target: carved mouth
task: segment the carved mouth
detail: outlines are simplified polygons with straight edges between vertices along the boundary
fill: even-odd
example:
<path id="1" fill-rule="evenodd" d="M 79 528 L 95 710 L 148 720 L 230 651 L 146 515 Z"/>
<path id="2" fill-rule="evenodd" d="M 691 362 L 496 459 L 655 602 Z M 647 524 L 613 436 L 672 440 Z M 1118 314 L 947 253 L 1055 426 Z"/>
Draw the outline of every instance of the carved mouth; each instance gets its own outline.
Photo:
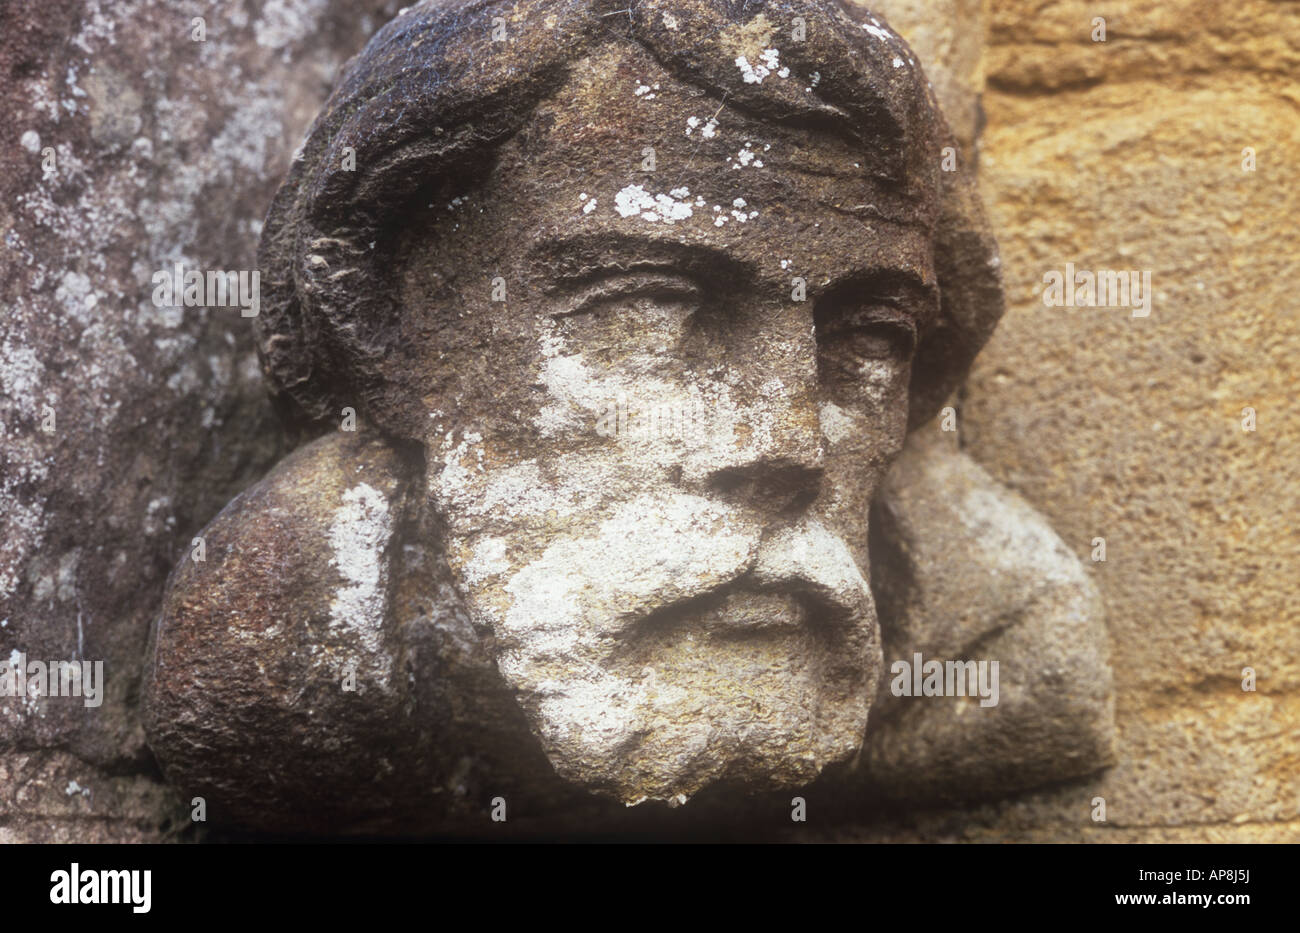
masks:
<path id="1" fill-rule="evenodd" d="M 818 635 L 833 638 L 835 630 L 850 624 L 861 615 L 861 610 L 827 598 L 798 578 L 758 586 L 746 575 L 703 594 L 675 601 L 642 614 L 621 628 L 620 641 L 633 642 L 665 635 L 676 629 L 701 631 L 715 637 L 739 639 L 763 634 Z"/>

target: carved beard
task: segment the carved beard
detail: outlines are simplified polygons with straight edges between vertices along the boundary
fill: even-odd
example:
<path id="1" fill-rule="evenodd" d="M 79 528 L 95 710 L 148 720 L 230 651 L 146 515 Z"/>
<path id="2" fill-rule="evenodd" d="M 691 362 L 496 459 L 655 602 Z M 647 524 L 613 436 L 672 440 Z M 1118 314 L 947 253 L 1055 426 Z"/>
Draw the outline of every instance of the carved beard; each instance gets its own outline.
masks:
<path id="1" fill-rule="evenodd" d="M 517 501 L 500 495 L 513 482 L 465 477 L 446 473 L 432 478 L 430 490 L 446 523 L 449 559 L 475 623 L 489 627 L 496 638 L 498 670 L 515 694 L 551 763 L 562 777 L 630 805 L 652 799 L 681 803 L 712 782 L 738 780 L 755 789 L 807 785 L 828 764 L 852 756 L 860 748 L 882 659 L 878 627 L 868 583 L 845 544 L 810 514 L 791 525 L 766 528 L 749 513 L 717 501 L 666 488 L 583 512 L 578 536 L 544 530 Z"/>

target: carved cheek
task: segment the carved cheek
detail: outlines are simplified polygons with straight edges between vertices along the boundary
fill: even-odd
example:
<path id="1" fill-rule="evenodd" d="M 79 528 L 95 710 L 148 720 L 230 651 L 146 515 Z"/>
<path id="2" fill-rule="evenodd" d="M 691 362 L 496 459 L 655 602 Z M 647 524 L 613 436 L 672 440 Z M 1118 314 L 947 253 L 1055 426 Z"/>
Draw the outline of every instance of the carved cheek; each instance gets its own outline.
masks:
<path id="1" fill-rule="evenodd" d="M 837 391 L 835 399 L 821 402 L 818 412 L 822 436 L 826 447 L 826 468 L 819 508 L 849 540 L 863 543 L 857 554 L 865 562 L 866 522 L 871 501 L 881 480 L 904 443 L 907 427 L 910 366 L 902 360 L 869 360 L 862 367 L 862 379 L 847 390 Z"/>
<path id="2" fill-rule="evenodd" d="M 830 455 L 854 454 L 876 460 L 892 459 L 899 451 L 905 438 L 908 409 L 908 390 L 910 366 L 907 362 L 893 359 L 870 359 L 863 362 L 858 371 L 859 377 L 850 389 L 837 391 L 833 399 L 823 403 L 819 409 L 822 431 Z"/>

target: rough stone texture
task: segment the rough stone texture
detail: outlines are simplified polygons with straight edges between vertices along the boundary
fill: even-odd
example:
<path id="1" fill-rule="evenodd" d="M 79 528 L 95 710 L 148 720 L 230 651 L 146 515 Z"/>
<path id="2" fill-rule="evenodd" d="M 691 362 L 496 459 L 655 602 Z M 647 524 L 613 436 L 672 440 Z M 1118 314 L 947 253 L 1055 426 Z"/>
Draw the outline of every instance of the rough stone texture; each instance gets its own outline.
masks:
<path id="1" fill-rule="evenodd" d="M 984 44 L 986 28 L 985 0 L 875 0 L 869 3 L 850 0 L 852 7 L 869 8 L 905 38 L 922 63 L 954 135 L 960 143 L 965 158 L 972 160 L 983 117 L 980 107 L 980 97 L 984 88 Z"/>
<path id="2" fill-rule="evenodd" d="M 401 793 L 383 788 L 393 765 L 376 748 L 401 748 L 406 692 L 384 613 L 390 578 L 390 542 L 404 490 L 390 452 L 339 434 L 339 443 L 309 446 L 282 461 L 267 477 L 235 499 L 203 532 L 205 560 L 182 559 L 170 584 L 158 624 L 159 636 L 173 647 L 149 665 L 143 690 L 150 697 L 145 724 L 154 744 L 165 743 L 173 752 L 165 764 L 172 783 L 211 802 L 213 820 L 223 820 L 243 799 L 267 800 L 263 782 L 282 788 L 276 816 L 287 823 L 300 816 L 294 803 L 323 811 L 317 817 L 327 823 L 332 791 L 352 795 L 355 783 L 372 789 L 378 809 L 392 808 Z M 194 758 L 220 763 L 222 768 L 194 769 Z M 349 671 L 356 679 L 356 692 L 339 689 Z M 249 523 L 247 516 L 264 512 L 272 519 Z"/>
<path id="3" fill-rule="evenodd" d="M 1300 8 L 1290 3 L 1039 3 L 991 2 L 980 187 L 995 220 L 1008 295 L 1009 313 L 977 363 L 960 411 L 964 449 L 1042 512 L 1074 553 L 1087 563 L 1107 606 L 1117 698 L 1119 764 L 1097 780 L 987 808 L 948 811 L 900 832 L 879 830 L 857 837 L 1086 841 L 1300 841 L 1300 622 L 1295 601 L 1300 555 L 1295 518 L 1300 490 L 1300 419 L 1293 398 L 1300 331 L 1294 296 L 1300 180 L 1296 167 Z M 1044 307 L 1042 275 L 1068 261 L 1082 269 L 1151 270 L 1155 301 L 1147 319 L 1118 310 Z M 1100 794 L 1107 801 L 1108 823 L 1092 823 L 1090 799 Z M 1107 42 L 1091 42 L 1092 18 L 1106 16 Z M 1094 536 L 1107 539 L 1107 562 L 1091 563 Z M 1258 410 L 1258 431 L 1242 432 L 1242 408 Z M 1242 692 L 1242 668 L 1257 671 L 1258 692 Z M 1257 150 L 1257 172 L 1241 171 L 1246 146 Z"/>
<path id="4" fill-rule="evenodd" d="M 336 69 L 398 5 L 295 0 L 242 3 L 57 1 L 0 4 L 0 238 L 0 424 L 0 650 L 46 659 L 103 659 L 108 695 L 102 707 L 87 710 L 77 698 L 47 698 L 27 704 L 0 698 L 0 832 L 6 840 L 143 839 L 165 834 L 172 815 L 141 730 L 136 709 L 146 639 L 167 572 L 195 533 L 234 493 L 261 474 L 284 448 L 258 373 L 250 326 L 234 308 L 155 308 L 151 274 L 177 260 L 201 269 L 250 269 L 265 207 L 305 127 L 327 92 Z M 190 41 L 194 16 L 206 17 L 206 42 Z M 54 170 L 44 172 L 43 149 L 54 149 Z M 41 430 L 52 410 L 53 431 Z"/>
<path id="5" fill-rule="evenodd" d="M 316 124 L 269 216 L 260 262 L 270 285 L 262 324 L 264 368 L 287 415 L 333 429 L 236 500 L 205 531 L 210 560 L 183 562 L 170 582 L 144 698 L 149 739 L 169 778 L 247 827 L 276 830 L 409 832 L 455 820 L 489 786 L 548 784 L 539 749 L 565 782 L 624 803 L 683 803 L 720 784 L 751 793 L 801 787 L 859 751 L 880 665 L 879 634 L 866 573 L 871 495 L 907 431 L 936 410 L 999 314 L 997 262 L 962 174 L 936 170 L 943 134 L 908 50 L 868 13 L 860 25 L 813 4 L 725 12 L 700 3 L 649 3 L 610 28 L 598 7 L 544 0 L 512 7 L 510 40 L 493 46 L 482 9 L 437 3 L 415 8 L 385 28 L 350 69 Z M 958 453 L 933 440 L 905 455 L 880 504 L 874 570 L 890 652 L 998 660 L 1007 674 L 1001 708 L 879 697 L 883 713 L 853 797 L 983 797 L 1082 775 L 1111 761 L 1111 708 L 1100 605 L 1083 571 L 1039 516 Z M 910 373 L 894 334 L 857 324 L 874 342 L 844 344 L 844 319 L 867 304 L 916 313 L 921 337 Z M 939 315 L 875 291 L 928 264 L 932 236 Z M 831 101 L 853 117 L 836 136 L 785 125 L 786 113 L 829 120 Z M 550 790 L 550 821 L 573 828 L 597 803 L 560 811 Z M 783 23 L 796 12 L 809 18 L 807 42 L 786 44 Z M 657 173 L 627 161 L 644 142 L 655 142 Z M 356 438 L 335 429 L 353 404 L 366 422 Z M 808 275 L 808 302 L 791 302 L 785 278 Z M 646 409 L 671 415 L 668 424 L 644 423 Z M 347 669 L 365 689 L 340 690 Z M 447 792 L 426 803 L 419 787 Z"/>
<path id="6" fill-rule="evenodd" d="M 460 706 L 495 713 L 479 730 L 518 728 L 479 698 L 511 694 L 527 718 L 505 771 L 531 780 L 520 753 L 538 746 L 565 782 L 625 804 L 685 803 L 713 785 L 760 791 L 803 786 L 860 750 L 881 661 L 878 621 L 866 578 L 870 499 L 907 433 L 939 408 L 1001 312 L 996 259 L 965 176 L 935 164 L 946 135 L 911 52 L 868 12 L 860 23 L 815 3 L 725 11 L 703 3 L 647 3 L 610 26 L 599 5 L 542 0 L 510 6 L 509 37 L 496 44 L 485 24 L 494 7 L 422 4 L 384 27 L 332 94 L 270 212 L 260 256 L 269 287 L 261 330 L 264 369 L 286 416 L 331 428 L 355 406 L 366 426 L 355 442 L 327 435 L 285 462 L 205 529 L 214 560 L 183 563 L 169 584 L 145 696 L 148 739 L 173 783 L 210 794 L 239 822 L 256 828 L 401 832 L 423 824 L 408 789 L 442 783 L 457 758 L 481 764 L 462 736 Z M 1009 675 L 1006 707 L 953 722 L 949 706 L 890 704 L 868 759 L 874 788 L 912 793 L 990 795 L 1093 771 L 1109 762 L 1110 710 L 1099 606 L 1077 563 L 1028 507 L 1003 495 L 967 459 L 915 451 L 885 502 L 881 573 L 898 650 L 1000 652 Z M 434 631 L 460 627 L 473 665 L 438 657 Z M 1005 571 L 956 618 L 958 587 Z M 619 147 L 653 142 L 658 169 L 638 168 Z M 798 12 L 810 23 L 806 41 L 787 43 L 785 23 Z M 455 600 L 436 599 L 428 580 L 443 565 Z M 788 294 L 794 273 L 809 278 L 808 300 Z M 671 425 L 642 424 L 644 411 L 671 412 Z M 897 314 L 914 322 L 914 363 Z M 338 689 L 345 668 L 369 689 Z M 1062 682 L 1068 668 L 1088 689 Z"/>
<path id="7" fill-rule="evenodd" d="M 864 765 L 870 797 L 918 801 L 961 800 L 998 796 L 1098 771 L 1114 762 L 1114 714 L 1106 630 L 1098 592 L 1079 561 L 1037 511 L 995 482 L 970 457 L 956 449 L 956 436 L 932 425 L 913 435 L 875 502 L 872 529 L 873 582 L 884 630 L 886 667 L 898 661 L 961 659 L 998 663 L 997 677 L 981 680 L 988 706 L 965 684 L 965 696 L 938 699 L 910 694 L 911 669 L 899 670 L 907 697 L 893 693 L 894 676 L 885 675 L 873 713 Z"/>
<path id="8" fill-rule="evenodd" d="M 494 647 L 457 606 L 448 575 L 409 518 L 416 464 L 356 434 L 333 433 L 296 452 L 229 505 L 203 532 L 207 560 L 179 564 L 158 624 L 163 650 L 146 681 L 147 727 L 154 746 L 166 751 L 166 776 L 186 797 L 203 796 L 211 821 L 276 832 L 482 833 L 486 802 L 499 794 L 509 800 L 515 832 L 572 832 L 578 827 L 641 832 L 735 831 L 738 819 L 785 811 L 786 801 L 751 800 L 746 810 L 733 788 L 705 796 L 677 814 L 659 809 L 632 816 L 557 780 L 509 691 L 503 689 L 493 660 Z M 914 435 L 883 486 L 871 550 L 887 661 L 920 651 L 930 658 L 998 658 L 1001 668 L 999 705 L 981 710 L 977 700 L 896 699 L 882 682 L 866 755 L 858 766 L 824 779 L 813 796 L 822 812 L 850 814 L 865 802 L 995 798 L 1046 782 L 1076 779 L 1111 762 L 1113 726 L 1102 619 L 1093 584 L 1040 517 L 954 448 L 955 437 L 931 427 Z M 356 692 L 338 689 L 347 669 L 355 670 Z M 405 526 L 410 545 L 390 540 Z"/>

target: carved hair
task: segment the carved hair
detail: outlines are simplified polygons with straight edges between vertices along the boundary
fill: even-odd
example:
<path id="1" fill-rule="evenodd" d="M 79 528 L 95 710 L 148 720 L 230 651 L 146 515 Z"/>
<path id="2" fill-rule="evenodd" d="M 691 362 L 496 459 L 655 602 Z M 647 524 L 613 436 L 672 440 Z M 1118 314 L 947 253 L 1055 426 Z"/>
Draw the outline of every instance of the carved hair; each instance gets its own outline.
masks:
<path id="1" fill-rule="evenodd" d="M 400 310 L 388 273 L 386 232 L 418 191 L 435 180 L 471 176 L 526 120 L 538 103 L 566 84 L 571 65 L 605 43 L 639 43 L 669 72 L 761 120 L 849 137 L 881 167 L 897 211 L 932 230 L 941 312 L 923 336 L 913 364 L 910 421 L 913 428 L 931 418 L 960 381 L 1001 315 L 1003 305 L 996 251 L 968 173 L 940 171 L 941 149 L 954 144 L 920 68 L 893 67 L 893 58 L 912 55 L 906 44 L 872 16 L 860 23 L 835 0 L 571 0 L 431 0 L 412 8 L 385 26 L 353 61 L 313 125 L 271 207 L 259 249 L 263 289 L 259 352 L 276 404 L 291 421 L 319 421 L 351 403 L 367 408 L 380 394 L 379 364 Z M 782 47 L 782 64 L 801 76 L 819 72 L 822 80 L 808 93 L 802 81 L 747 83 L 720 44 L 720 32 L 761 16 L 783 32 L 802 16 L 807 38 Z M 503 17 L 507 41 L 493 41 L 495 17 Z M 355 152 L 355 172 L 343 169 L 348 150 Z"/>

